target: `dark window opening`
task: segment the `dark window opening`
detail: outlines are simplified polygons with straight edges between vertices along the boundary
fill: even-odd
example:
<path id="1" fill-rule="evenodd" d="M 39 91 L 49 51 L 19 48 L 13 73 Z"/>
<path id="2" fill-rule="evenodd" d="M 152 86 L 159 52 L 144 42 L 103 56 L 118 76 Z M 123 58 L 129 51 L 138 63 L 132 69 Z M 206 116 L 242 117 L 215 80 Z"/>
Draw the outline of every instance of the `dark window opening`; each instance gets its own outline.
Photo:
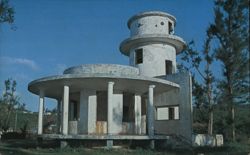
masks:
<path id="1" fill-rule="evenodd" d="M 137 49 L 135 50 L 136 64 L 140 64 L 143 63 L 143 49 Z"/>
<path id="2" fill-rule="evenodd" d="M 107 121 L 107 91 L 98 91 L 96 92 L 97 98 L 97 121 Z"/>
<path id="3" fill-rule="evenodd" d="M 135 119 L 134 112 L 134 95 L 135 94 L 129 93 L 124 92 L 123 95 L 123 116 L 122 121 L 125 122 L 134 122 L 134 117 Z"/>
<path id="4" fill-rule="evenodd" d="M 123 106 L 123 120 L 121 121 L 125 122 L 129 122 L 128 115 L 129 117 L 129 107 L 127 106 Z"/>
<path id="5" fill-rule="evenodd" d="M 170 107 L 169 110 L 169 120 L 173 120 L 175 115 L 174 107 Z"/>
<path id="6" fill-rule="evenodd" d="M 164 61 L 166 62 L 166 74 L 172 74 L 172 61 L 168 60 Z"/>
<path id="7" fill-rule="evenodd" d="M 161 25 L 164 25 L 164 22 L 161 22 Z"/>
<path id="8" fill-rule="evenodd" d="M 172 34 L 173 33 L 173 29 L 172 24 L 171 22 L 168 22 L 169 34 Z"/>
<path id="9" fill-rule="evenodd" d="M 77 120 L 77 111 L 78 113 L 77 107 L 77 103 L 75 102 L 73 102 L 73 111 L 74 111 L 73 115 L 73 119 L 76 120 Z"/>

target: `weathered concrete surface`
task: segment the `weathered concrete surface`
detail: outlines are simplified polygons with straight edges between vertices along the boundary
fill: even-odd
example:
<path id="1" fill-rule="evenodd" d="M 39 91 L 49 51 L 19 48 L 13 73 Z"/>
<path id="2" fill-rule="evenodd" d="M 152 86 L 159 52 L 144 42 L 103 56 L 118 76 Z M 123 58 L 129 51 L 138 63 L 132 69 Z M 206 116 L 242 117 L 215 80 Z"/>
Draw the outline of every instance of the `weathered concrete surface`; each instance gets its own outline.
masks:
<path id="1" fill-rule="evenodd" d="M 120 76 L 133 75 L 138 75 L 139 73 L 139 69 L 131 66 L 127 66 L 114 64 L 86 64 L 84 65 L 77 66 L 71 67 L 69 68 L 64 71 L 64 74 L 91 74 L 107 74 Z"/>
<path id="2" fill-rule="evenodd" d="M 178 83 L 180 85 L 180 89 L 178 90 L 173 90 L 156 96 L 155 99 L 155 106 L 164 106 L 175 105 L 179 105 L 179 110 L 180 118 L 181 119 L 177 120 L 155 121 L 155 127 L 156 133 L 161 134 L 177 134 L 181 135 L 185 137 L 191 142 L 192 140 L 192 88 L 191 77 L 189 73 L 187 72 L 180 72 L 180 73 L 164 76 L 158 77 Z"/>
<path id="3" fill-rule="evenodd" d="M 164 44 L 173 45 L 171 46 L 175 47 L 176 51 L 177 54 L 181 52 L 185 47 L 185 43 L 183 39 L 179 37 L 174 35 L 156 34 L 146 34 L 142 35 L 134 36 L 124 40 L 120 45 L 120 49 L 121 53 L 127 56 L 129 56 L 129 52 L 131 48 L 135 48 L 138 46 L 146 45 L 151 44 Z"/>
<path id="4" fill-rule="evenodd" d="M 156 78 L 149 77 L 143 76 L 121 76 L 106 74 L 63 74 L 65 75 L 53 76 L 47 77 L 36 80 L 29 83 L 28 90 L 35 94 L 39 94 L 40 89 L 45 89 L 45 97 L 56 98 L 61 98 L 63 91 L 63 85 L 69 85 L 71 89 L 71 92 L 79 92 L 83 89 L 91 89 L 99 91 L 107 91 L 107 81 L 113 80 L 116 84 L 116 90 L 125 90 L 132 93 L 139 94 L 145 93 L 148 89 L 148 85 L 153 84 L 156 86 L 155 93 L 158 93 L 171 90 L 172 89 L 178 89 L 179 85 L 173 82 Z"/>
<path id="5" fill-rule="evenodd" d="M 43 118 L 44 104 L 44 92 L 42 91 L 40 91 L 39 98 L 39 107 L 38 122 L 38 135 L 41 135 L 43 132 Z"/>
<path id="6" fill-rule="evenodd" d="M 173 35 L 174 31 L 175 22 L 175 18 L 167 13 L 156 11 L 146 12 L 140 13 L 130 18 L 128 22 L 128 26 L 130 30 L 130 38 L 123 41 L 120 45 L 120 51 L 125 55 L 130 57 L 130 65 L 133 66 L 138 67 L 140 71 L 140 75 L 152 77 L 162 75 L 166 75 L 166 60 L 172 61 L 172 73 L 176 73 L 176 54 L 182 51 L 185 47 L 185 43 L 183 39 L 177 36 Z M 135 53 L 136 49 L 142 49 L 143 53 L 143 62 L 139 64 L 136 64 Z"/>
<path id="7" fill-rule="evenodd" d="M 134 106 L 135 120 L 135 124 L 134 122 L 135 126 L 135 134 L 136 134 L 140 135 L 141 133 L 142 123 L 141 119 L 142 121 L 141 115 L 142 117 L 141 110 L 141 96 L 139 95 L 134 95 Z"/>
<path id="8" fill-rule="evenodd" d="M 166 60 L 168 60 L 172 61 L 172 73 L 175 73 L 176 71 L 176 51 L 174 47 L 167 44 L 151 44 L 147 45 L 138 46 L 135 48 L 131 48 L 130 53 L 130 65 L 133 66 L 138 67 L 140 72 L 140 75 L 144 76 L 153 77 L 162 75 L 166 75 Z M 142 48 L 143 50 L 143 63 L 139 64 L 136 64 L 135 61 L 135 50 Z"/>
<path id="9" fill-rule="evenodd" d="M 167 16 L 164 16 L 152 15 L 150 16 L 141 16 L 141 18 L 138 17 L 136 20 L 134 17 L 134 20 L 130 20 L 130 29 L 131 31 L 130 36 L 140 35 L 149 34 L 169 34 L 169 21 L 172 25 L 172 30 L 174 26 L 174 21 Z"/>
<path id="10" fill-rule="evenodd" d="M 68 119 L 69 115 L 68 117 L 69 111 L 68 112 L 69 104 L 69 86 L 65 85 L 63 88 L 63 114 L 62 118 L 63 118 L 62 130 L 62 134 L 67 135 L 68 133 Z"/>
<path id="11" fill-rule="evenodd" d="M 95 133 L 96 129 L 96 120 L 97 120 L 96 116 L 97 106 L 97 102 L 96 91 L 92 90 L 88 90 L 84 89 L 80 91 L 80 114 L 79 129 L 79 133 L 82 134 L 90 134 Z"/>
<path id="12" fill-rule="evenodd" d="M 131 25 L 134 21 L 138 21 L 140 19 L 150 17 L 157 17 L 161 19 L 163 17 L 164 17 L 169 20 L 175 23 L 174 24 L 175 26 L 176 19 L 175 17 L 165 12 L 159 11 L 148 11 L 146 12 L 141 12 L 131 17 L 128 21 L 127 25 L 129 29 L 131 29 Z M 144 20 L 147 22 L 150 22 L 148 21 Z"/>
<path id="13" fill-rule="evenodd" d="M 123 95 L 122 93 L 120 94 L 113 94 L 113 108 L 112 106 L 113 111 L 112 128 L 111 133 L 114 134 L 118 134 L 122 133 L 122 125 L 123 109 Z"/>
<path id="14" fill-rule="evenodd" d="M 148 140 L 153 139 L 158 140 L 162 139 L 163 140 L 168 139 L 171 137 L 167 135 L 155 135 L 152 137 L 151 137 L 147 135 L 80 135 L 82 134 L 76 135 L 70 135 L 52 134 L 44 134 L 40 136 L 45 139 L 47 138 L 50 139 L 87 139 L 85 140 L 90 139 L 88 140 L 94 139 L 92 140 L 97 139 L 104 140 L 108 139 L 119 140 L 119 139 L 124 140 Z"/>
<path id="15" fill-rule="evenodd" d="M 154 136 L 155 129 L 154 120 L 155 116 L 154 118 L 154 110 L 155 112 L 154 105 L 154 90 L 155 86 L 154 85 L 150 85 L 149 87 L 148 94 L 147 115 L 147 123 L 148 135 L 150 136 Z"/>
<path id="16" fill-rule="evenodd" d="M 69 121 L 68 127 L 69 125 L 68 129 L 69 128 L 68 134 L 76 134 L 74 135 L 78 134 L 78 121 Z"/>
<path id="17" fill-rule="evenodd" d="M 223 135 L 218 134 L 216 135 L 210 136 L 212 135 L 202 134 L 195 134 L 197 135 L 193 135 L 193 146 L 213 146 L 211 147 L 219 146 L 217 147 L 223 146 Z"/>
<path id="18" fill-rule="evenodd" d="M 169 139 L 169 134 L 178 134 L 182 135 L 191 141 L 192 126 L 191 89 L 191 83 L 189 74 L 183 73 L 179 73 L 165 76 L 166 72 L 166 60 L 172 61 L 172 68 L 167 74 L 176 73 L 176 56 L 185 46 L 185 42 L 179 37 L 174 35 L 169 30 L 174 29 L 175 23 L 175 18 L 168 14 L 161 12 L 153 11 L 138 14 L 134 16 L 129 20 L 128 25 L 131 31 L 131 37 L 123 41 L 120 46 L 121 53 L 130 57 L 130 66 L 107 64 L 82 65 L 69 68 L 65 70 L 63 75 L 47 77 L 36 80 L 29 83 L 28 90 L 35 94 L 39 94 L 40 90 L 45 90 L 45 97 L 60 99 L 63 101 L 62 124 L 62 133 L 50 135 L 43 134 L 43 138 L 48 138 L 65 140 L 70 139 L 100 139 L 107 140 L 107 146 L 112 147 L 113 140 L 150 140 L 150 147 L 154 149 L 154 140 L 160 139 L 164 140 Z M 161 121 L 155 121 L 154 107 L 167 105 L 175 105 L 179 106 L 180 118 L 176 117 L 177 120 Z M 143 62 L 140 64 L 135 64 L 135 50 L 139 48 L 143 48 Z M 70 114 L 69 112 L 69 103 L 76 103 L 78 109 L 76 115 L 74 107 L 70 104 Z M 70 115 L 70 122 L 67 120 Z M 155 135 L 157 134 L 166 134 L 164 135 Z"/>

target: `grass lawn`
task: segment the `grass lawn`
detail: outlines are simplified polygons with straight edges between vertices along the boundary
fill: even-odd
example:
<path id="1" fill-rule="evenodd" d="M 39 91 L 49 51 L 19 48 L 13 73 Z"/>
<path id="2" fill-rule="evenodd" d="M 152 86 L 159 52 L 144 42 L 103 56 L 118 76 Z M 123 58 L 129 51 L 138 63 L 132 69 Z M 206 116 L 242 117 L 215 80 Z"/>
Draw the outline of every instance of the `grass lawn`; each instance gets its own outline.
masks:
<path id="1" fill-rule="evenodd" d="M 56 145 L 52 142 L 48 142 L 45 144 L 40 148 L 37 147 L 37 142 L 34 140 L 7 140 L 9 141 L 0 142 L 0 155 L 128 155 L 183 155 L 196 155 L 202 153 L 204 154 L 202 155 L 248 155 L 249 152 L 250 154 L 250 146 L 248 145 L 241 145 L 235 146 L 231 147 L 217 148 L 197 148 L 191 151 L 183 150 L 179 150 L 165 151 L 161 150 L 156 151 L 141 149 L 126 149 L 122 148 L 120 149 L 106 150 L 102 148 L 96 149 L 92 149 L 80 147 L 76 148 L 71 148 L 69 147 L 62 149 L 54 146 Z"/>

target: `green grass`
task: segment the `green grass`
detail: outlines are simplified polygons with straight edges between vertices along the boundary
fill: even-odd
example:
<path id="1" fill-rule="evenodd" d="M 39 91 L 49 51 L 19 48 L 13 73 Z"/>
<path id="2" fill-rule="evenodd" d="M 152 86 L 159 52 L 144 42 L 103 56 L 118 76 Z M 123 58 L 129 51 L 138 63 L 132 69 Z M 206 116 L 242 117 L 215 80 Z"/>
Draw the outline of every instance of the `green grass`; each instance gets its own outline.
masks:
<path id="1" fill-rule="evenodd" d="M 9 141 L 0 142 L 0 155 L 198 155 L 196 154 L 202 153 L 205 155 L 248 155 L 249 152 L 250 154 L 250 145 L 248 144 L 230 143 L 225 146 L 226 147 L 218 148 L 207 148 L 209 147 L 195 148 L 195 149 L 191 151 L 183 150 L 167 150 L 155 151 L 143 149 L 137 148 L 139 149 L 123 149 L 125 148 L 108 150 L 102 148 L 94 149 L 85 148 L 81 147 L 75 148 L 67 147 L 63 149 L 61 149 L 57 147 L 50 142 L 48 142 L 40 148 L 38 147 L 37 146 L 36 140 L 7 140 Z"/>

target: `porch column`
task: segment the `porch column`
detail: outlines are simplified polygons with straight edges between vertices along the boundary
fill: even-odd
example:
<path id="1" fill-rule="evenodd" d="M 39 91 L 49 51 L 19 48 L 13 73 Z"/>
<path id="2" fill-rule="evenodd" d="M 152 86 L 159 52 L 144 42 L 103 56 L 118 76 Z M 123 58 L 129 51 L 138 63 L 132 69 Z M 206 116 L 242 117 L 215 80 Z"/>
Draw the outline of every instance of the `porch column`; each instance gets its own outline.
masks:
<path id="1" fill-rule="evenodd" d="M 154 91 L 155 85 L 150 85 L 149 88 L 148 93 L 148 97 L 147 112 L 147 119 L 148 135 L 150 136 L 154 136 L 154 108 L 153 104 L 154 100 Z"/>
<path id="2" fill-rule="evenodd" d="M 43 133 L 43 118 L 44 104 L 44 92 L 42 91 L 40 91 L 39 96 L 39 107 L 38 122 L 38 135 L 42 135 Z"/>
<path id="3" fill-rule="evenodd" d="M 61 100 L 59 99 L 57 99 L 57 133 L 60 133 L 61 131 Z"/>
<path id="4" fill-rule="evenodd" d="M 113 118 L 113 88 L 114 82 L 108 82 L 108 92 L 107 101 L 108 99 L 107 104 L 108 114 L 107 125 L 108 129 L 107 131 L 108 135 L 111 135 L 112 134 L 111 130 L 112 132 Z"/>
<path id="5" fill-rule="evenodd" d="M 135 133 L 140 135 L 141 133 L 141 96 L 137 95 L 135 95 L 134 98 L 135 104 L 134 102 L 135 106 L 134 104 L 135 119 Z"/>
<path id="6" fill-rule="evenodd" d="M 107 133 L 108 135 L 112 135 L 113 118 L 113 90 L 114 82 L 108 82 L 108 86 L 107 101 L 107 107 L 108 105 L 107 110 L 108 114 L 107 115 L 108 119 L 107 117 Z M 107 148 L 110 149 L 113 147 L 113 141 L 112 139 L 108 139 L 107 142 Z"/>
<path id="7" fill-rule="evenodd" d="M 69 86 L 65 85 L 64 87 L 63 96 L 63 115 L 62 130 L 62 134 L 67 135 L 68 133 L 68 117 L 69 101 Z"/>
<path id="8" fill-rule="evenodd" d="M 97 100 L 96 91 L 93 91 L 89 97 L 88 110 L 88 134 L 94 134 L 96 132 L 96 128 L 97 114 Z"/>

